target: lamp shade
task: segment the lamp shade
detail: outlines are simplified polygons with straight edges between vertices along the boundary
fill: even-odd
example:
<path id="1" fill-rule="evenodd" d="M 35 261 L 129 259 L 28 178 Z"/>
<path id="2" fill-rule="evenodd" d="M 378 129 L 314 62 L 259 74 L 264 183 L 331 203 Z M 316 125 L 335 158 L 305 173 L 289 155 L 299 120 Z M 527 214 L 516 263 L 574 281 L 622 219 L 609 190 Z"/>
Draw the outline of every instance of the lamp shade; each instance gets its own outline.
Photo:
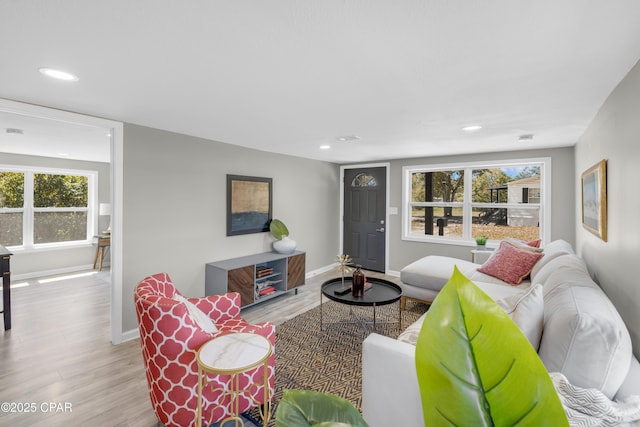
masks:
<path id="1" fill-rule="evenodd" d="M 112 208 L 111 203 L 100 203 L 99 208 L 99 215 L 102 216 L 111 215 L 112 213 Z"/>

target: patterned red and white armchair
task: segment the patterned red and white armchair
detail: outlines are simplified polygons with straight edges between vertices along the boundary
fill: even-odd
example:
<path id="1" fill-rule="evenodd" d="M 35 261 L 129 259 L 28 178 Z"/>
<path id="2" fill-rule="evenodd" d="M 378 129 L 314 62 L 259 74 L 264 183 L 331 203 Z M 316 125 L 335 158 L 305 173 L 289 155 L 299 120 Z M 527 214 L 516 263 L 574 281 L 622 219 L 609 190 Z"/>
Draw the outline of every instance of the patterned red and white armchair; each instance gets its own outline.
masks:
<path id="1" fill-rule="evenodd" d="M 218 331 L 209 333 L 202 329 L 190 314 L 183 297 L 175 288 L 167 274 L 161 273 L 146 278 L 137 285 L 134 295 L 143 357 L 152 405 L 159 421 L 167 426 L 190 426 L 194 424 L 197 406 L 197 366 L 196 355 L 199 348 L 211 338 L 235 332 L 247 332 L 263 335 L 275 346 L 275 326 L 270 322 L 252 325 L 240 318 L 240 295 L 236 293 L 187 299 L 212 319 Z M 216 422 L 230 415 L 228 411 L 229 396 L 207 387 L 203 393 L 203 423 Z M 240 376 L 241 388 L 250 383 L 261 384 L 263 367 L 258 367 Z M 208 380 L 214 384 L 213 389 L 227 388 L 229 377 L 209 375 Z M 240 413 L 258 405 L 245 394 L 241 394 Z M 274 354 L 268 363 L 268 376 L 272 397 L 274 384 Z M 263 386 L 251 387 L 252 396 L 261 404 L 263 403 Z"/>

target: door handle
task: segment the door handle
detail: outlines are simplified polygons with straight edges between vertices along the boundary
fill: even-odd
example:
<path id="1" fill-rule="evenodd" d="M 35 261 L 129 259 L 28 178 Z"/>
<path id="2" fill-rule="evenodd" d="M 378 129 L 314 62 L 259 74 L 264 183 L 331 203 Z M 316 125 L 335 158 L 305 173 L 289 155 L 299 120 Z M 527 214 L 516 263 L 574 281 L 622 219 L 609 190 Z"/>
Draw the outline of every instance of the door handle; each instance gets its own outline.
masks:
<path id="1" fill-rule="evenodd" d="M 375 230 L 379 232 L 384 232 L 385 230 L 385 228 L 383 227 L 379 228 Z"/>

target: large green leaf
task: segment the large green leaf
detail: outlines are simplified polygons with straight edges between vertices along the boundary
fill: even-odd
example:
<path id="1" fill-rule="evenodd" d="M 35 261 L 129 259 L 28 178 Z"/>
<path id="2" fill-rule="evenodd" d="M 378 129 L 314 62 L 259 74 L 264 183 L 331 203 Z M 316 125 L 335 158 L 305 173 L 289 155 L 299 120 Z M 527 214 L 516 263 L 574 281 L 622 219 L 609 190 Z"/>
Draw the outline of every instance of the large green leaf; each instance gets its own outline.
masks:
<path id="1" fill-rule="evenodd" d="M 336 395 L 304 390 L 284 390 L 282 398 L 279 402 L 276 414 L 276 427 L 368 427 L 359 411 L 348 401 Z"/>
<path id="2" fill-rule="evenodd" d="M 272 219 L 269 226 L 271 234 L 278 240 L 281 240 L 283 236 L 288 236 L 289 232 L 285 224 L 281 221 L 277 219 Z"/>
<path id="3" fill-rule="evenodd" d="M 499 306 L 456 268 L 451 278 L 434 301 L 424 322 L 416 345 L 416 367 L 421 395 L 425 426 L 569 426 L 568 421 L 548 373 L 532 346 L 515 324 Z"/>

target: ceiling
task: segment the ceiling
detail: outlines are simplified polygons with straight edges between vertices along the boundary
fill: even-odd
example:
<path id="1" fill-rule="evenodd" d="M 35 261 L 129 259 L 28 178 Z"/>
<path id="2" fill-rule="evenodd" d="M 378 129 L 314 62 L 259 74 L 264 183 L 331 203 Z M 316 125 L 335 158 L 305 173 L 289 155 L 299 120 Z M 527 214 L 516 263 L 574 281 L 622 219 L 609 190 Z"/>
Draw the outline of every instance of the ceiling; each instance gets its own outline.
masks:
<path id="1" fill-rule="evenodd" d="M 541 1 L 387 0 L 263 1 L 77 0 L 0 0 L 0 97 L 157 128 L 268 151 L 340 163 L 453 154 L 567 146 L 574 145 L 612 90 L 640 58 L 640 3 L 636 0 L 545 0 Z M 0 118 L 0 152 L 29 151 L 46 155 L 93 156 L 108 162 L 108 147 L 103 130 L 82 128 L 57 122 L 2 114 Z M 53 80 L 38 73 L 40 66 L 74 72 L 80 80 L 73 83 Z M 480 131 L 464 132 L 461 128 L 472 123 L 484 126 Z M 8 127 L 23 128 L 23 135 L 5 134 Z M 354 141 L 338 141 L 336 137 L 358 135 Z M 519 135 L 533 134 L 533 140 L 518 141 Z M 76 142 L 79 155 L 64 145 Z"/>

